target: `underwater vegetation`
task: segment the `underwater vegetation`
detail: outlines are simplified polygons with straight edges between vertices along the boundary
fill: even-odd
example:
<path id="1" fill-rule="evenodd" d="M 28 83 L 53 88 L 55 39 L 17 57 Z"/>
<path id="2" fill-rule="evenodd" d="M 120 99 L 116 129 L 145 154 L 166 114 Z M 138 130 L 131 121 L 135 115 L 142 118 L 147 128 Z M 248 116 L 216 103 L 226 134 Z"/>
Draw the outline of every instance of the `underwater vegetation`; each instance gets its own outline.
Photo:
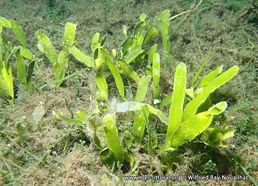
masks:
<path id="1" fill-rule="evenodd" d="M 196 153 L 202 149 L 222 149 L 228 147 L 227 140 L 234 137 L 235 129 L 229 125 L 223 115 L 228 106 L 227 102 L 222 99 L 218 102 L 214 103 L 211 95 L 219 88 L 223 86 L 225 88 L 230 80 L 238 76 L 239 66 L 232 66 L 225 70 L 222 65 L 201 76 L 208 60 L 212 48 L 205 50 L 207 57 L 193 77 L 188 78 L 189 68 L 186 63 L 181 62 L 177 63 L 172 59 L 169 35 L 169 27 L 171 20 L 170 10 L 165 10 L 158 16 L 158 23 L 148 22 L 146 13 L 141 15 L 131 34 L 128 33 L 127 27 L 123 25 L 124 42 L 116 49 L 110 50 L 104 45 L 109 38 L 109 34 L 103 35 L 97 31 L 91 40 L 91 53 L 86 53 L 82 46 L 78 44 L 76 36 L 76 25 L 70 21 L 65 24 L 65 30 L 61 41 L 62 45 L 60 51 L 55 47 L 44 30 L 34 33 L 37 40 L 37 47 L 44 57 L 44 62 L 49 63 L 54 80 L 39 85 L 34 82 L 36 74 L 41 70 L 38 65 L 39 57 L 33 54 L 28 47 L 23 29 L 12 19 L 8 20 L 0 16 L 0 57 L 1 61 L 0 70 L 0 87 L 2 99 L 8 104 L 14 106 L 15 97 L 14 78 L 17 78 L 18 84 L 31 95 L 36 94 L 41 94 L 45 88 L 54 84 L 56 90 L 60 89 L 62 85 L 69 79 L 74 79 L 75 88 L 79 86 L 79 75 L 84 72 L 93 72 L 96 86 L 91 85 L 95 95 L 92 95 L 93 110 L 82 109 L 74 113 L 67 101 L 66 103 L 71 116 L 58 112 L 52 112 L 57 122 L 64 121 L 73 126 L 77 126 L 80 132 L 77 136 L 67 136 L 51 147 L 51 156 L 56 152 L 60 154 L 68 153 L 74 142 L 81 143 L 82 139 L 86 141 L 80 145 L 85 148 L 84 144 L 88 145 L 93 141 L 98 153 L 98 157 L 111 173 L 121 174 L 130 172 L 131 175 L 137 175 L 141 163 L 137 159 L 138 154 L 147 154 L 148 164 L 144 165 L 149 168 L 151 175 L 162 174 L 161 168 L 167 173 L 173 173 L 175 164 L 181 164 L 186 157 L 181 155 L 182 149 L 189 148 Z M 218 165 L 212 161 L 211 154 L 207 153 L 205 159 L 198 161 L 203 170 L 197 170 L 200 175 L 205 175 L 213 171 Z M 163 94 L 167 88 L 161 84 L 162 67 L 166 63 L 171 73 L 169 78 L 173 80 L 173 90 L 168 94 Z M 0 153 L 7 170 L 1 172 L 7 183 L 15 180 L 12 169 L 6 160 L 9 149 L 2 149 Z M 65 10 L 54 1 L 47 0 L 50 15 L 59 22 Z M 253 184 L 257 185 L 254 178 L 247 172 L 247 168 L 242 166 L 239 158 L 241 154 L 234 154 L 227 148 L 228 153 Z M 15 46 L 5 38 L 5 29 L 12 29 L 19 42 Z M 24 127 L 21 122 L 16 125 L 20 145 L 27 138 Z M 83 67 L 71 74 L 69 70 L 72 63 L 78 63 Z M 7 128 L 1 128 L 0 138 L 9 140 Z M 46 154 L 38 160 L 37 167 L 45 163 Z M 153 37 L 160 37 L 162 41 L 162 46 L 158 46 Z M 89 131 L 92 135 L 90 141 L 84 131 Z M 222 118 L 216 126 L 213 121 L 218 118 Z M 15 59 L 16 64 L 10 64 L 11 57 Z M 14 65 L 17 69 L 16 74 L 11 70 Z M 38 131 L 42 130 L 39 118 Z M 125 182 L 121 176 L 121 182 Z M 129 96 L 128 91 L 133 93 Z M 117 121 L 122 121 L 122 125 Z"/>

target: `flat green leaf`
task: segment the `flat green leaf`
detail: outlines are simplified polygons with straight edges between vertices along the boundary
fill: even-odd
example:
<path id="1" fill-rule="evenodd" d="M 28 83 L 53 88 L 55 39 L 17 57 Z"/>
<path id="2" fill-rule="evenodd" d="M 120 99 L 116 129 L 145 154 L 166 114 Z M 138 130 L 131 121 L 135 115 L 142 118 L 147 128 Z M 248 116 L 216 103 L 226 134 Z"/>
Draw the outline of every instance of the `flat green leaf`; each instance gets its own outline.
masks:
<path id="1" fill-rule="evenodd" d="M 218 75 L 222 72 L 222 68 L 224 66 L 222 66 L 220 67 L 219 67 L 213 71 L 208 74 L 203 78 L 202 79 L 198 85 L 197 88 L 200 88 L 206 86 L 211 81 Z"/>
<path id="2" fill-rule="evenodd" d="M 106 34 L 101 40 L 100 46 L 103 46 L 105 42 L 107 37 L 109 34 Z"/>
<path id="3" fill-rule="evenodd" d="M 141 49 L 143 41 L 144 39 L 141 31 L 139 34 L 140 35 L 138 35 L 134 46 L 140 46 Z"/>
<path id="4" fill-rule="evenodd" d="M 0 90 L 4 96 L 5 95 L 8 96 L 9 94 L 9 92 L 7 84 L 3 76 L 1 74 L 0 76 Z"/>
<path id="5" fill-rule="evenodd" d="M 102 146 L 100 140 L 96 134 L 96 131 L 94 131 L 94 134 L 93 139 L 96 146 L 101 150 L 104 148 Z M 101 160 L 102 160 L 102 159 L 101 158 Z"/>
<path id="6" fill-rule="evenodd" d="M 83 122 L 87 120 L 88 116 L 88 112 L 87 114 L 86 110 L 82 109 L 81 110 L 75 113 L 76 118 L 81 121 Z"/>
<path id="7" fill-rule="evenodd" d="M 140 20 L 141 22 L 145 21 L 145 20 L 147 16 L 145 13 L 142 13 L 140 16 Z"/>
<path id="8" fill-rule="evenodd" d="M 135 144 L 138 145 L 142 142 L 142 138 L 144 133 L 146 122 L 145 124 L 145 120 L 144 118 L 142 108 L 138 113 L 134 121 L 132 131 L 132 136 L 133 134 Z"/>
<path id="9" fill-rule="evenodd" d="M 147 94 L 148 89 L 150 81 L 148 77 L 146 76 L 142 76 L 142 78 L 140 79 L 136 94 L 135 101 L 139 102 L 143 102 Z"/>
<path id="10" fill-rule="evenodd" d="M 32 83 L 32 76 L 34 69 L 35 64 L 35 60 L 34 60 L 30 62 L 27 69 L 27 76 L 26 78 L 27 88 L 30 94 L 34 93 L 33 92 Z"/>
<path id="11" fill-rule="evenodd" d="M 57 63 L 53 65 L 52 70 L 53 74 L 55 78 L 55 80 L 59 80 L 63 78 L 64 78 L 65 73 L 65 69 L 60 65 L 62 64 Z M 61 85 L 62 81 L 61 82 L 57 82 L 56 85 L 58 87 Z"/>
<path id="12" fill-rule="evenodd" d="M 163 44 L 167 52 L 169 52 L 170 48 L 170 43 L 168 39 L 168 31 L 169 23 L 170 11 L 168 10 L 166 10 L 162 12 L 159 18 L 159 20 L 163 21 L 162 22 L 161 27 L 161 32 Z"/>
<path id="13" fill-rule="evenodd" d="M 21 55 L 26 58 L 31 60 L 33 57 L 32 53 L 27 49 L 26 49 L 22 47 L 21 46 L 20 51 Z"/>
<path id="14" fill-rule="evenodd" d="M 167 131 L 166 144 L 167 145 L 169 146 L 174 134 L 176 130 L 181 124 L 183 108 L 184 101 L 185 97 L 186 79 L 186 67 L 184 63 L 181 63 L 177 66 L 174 79 L 174 89 L 172 97 L 172 102 L 170 107 L 169 118 L 169 122 Z"/>
<path id="15" fill-rule="evenodd" d="M 157 34 L 158 34 L 158 32 L 154 26 L 155 25 L 153 25 L 149 27 L 145 36 L 142 44 L 143 46 Z"/>
<path id="16" fill-rule="evenodd" d="M 110 58 L 104 49 L 105 48 L 101 48 L 97 49 L 99 50 L 99 58 L 108 65 L 109 68 L 115 80 L 117 88 L 121 97 L 122 97 L 123 100 L 124 98 L 124 85 L 121 77 L 118 70 L 115 66 Z"/>
<path id="17" fill-rule="evenodd" d="M 82 122 L 79 120 L 73 119 L 65 116 L 61 114 L 61 116 L 67 123 L 71 124 L 82 125 Z"/>
<path id="18" fill-rule="evenodd" d="M 99 42 L 99 39 L 100 33 L 96 32 L 98 33 L 94 34 L 94 36 L 93 36 L 91 44 L 94 45 L 94 44 Z"/>
<path id="19" fill-rule="evenodd" d="M 23 31 L 20 25 L 19 25 L 12 19 L 9 20 L 12 26 L 12 28 L 15 34 L 20 42 L 25 49 L 26 47 L 26 39 Z"/>
<path id="20" fill-rule="evenodd" d="M 11 66 L 9 65 L 6 67 L 4 60 L 2 63 L 1 76 L 2 76 L 1 80 L 2 79 L 1 81 L 3 81 L 4 78 L 4 82 L 2 82 L 1 83 L 1 89 L 4 91 L 2 92 L 6 92 L 6 95 L 10 97 L 10 98 L 11 99 L 7 98 L 11 101 L 11 103 L 14 97 L 13 83 L 12 74 Z"/>
<path id="21" fill-rule="evenodd" d="M 65 31 L 63 39 L 63 49 L 65 54 L 67 55 L 69 53 L 69 49 L 74 43 L 75 35 L 76 25 L 73 24 L 69 22 L 67 22 L 65 27 Z"/>
<path id="22" fill-rule="evenodd" d="M 167 105 L 170 104 L 171 104 L 172 100 L 172 96 L 168 96 L 166 97 L 162 100 L 160 104 L 160 108 L 162 108 Z"/>
<path id="23" fill-rule="evenodd" d="M 104 165 L 105 164 L 109 169 L 113 169 L 112 168 L 116 163 L 116 159 L 114 154 L 110 148 L 107 148 L 103 149 L 100 153 L 100 158 Z"/>
<path id="24" fill-rule="evenodd" d="M 16 60 L 17 70 L 17 76 L 19 83 L 23 85 L 24 86 L 26 86 L 26 67 L 24 61 L 21 56 L 20 49 L 18 49 L 15 53 Z"/>
<path id="25" fill-rule="evenodd" d="M 133 61 L 136 57 L 143 53 L 144 51 L 145 50 L 141 49 L 141 46 L 137 46 L 139 47 L 136 47 L 124 56 L 124 61 L 128 64 Z"/>
<path id="26" fill-rule="evenodd" d="M 160 55 L 157 53 L 156 52 L 153 56 L 153 80 L 155 85 L 158 86 L 158 85 L 160 78 Z"/>
<path id="27" fill-rule="evenodd" d="M 108 94 L 108 87 L 104 74 L 104 69 L 102 61 L 99 59 L 97 59 L 95 60 L 96 64 L 96 79 L 97 85 L 99 89 L 104 91 L 106 94 L 107 96 Z"/>
<path id="28" fill-rule="evenodd" d="M 140 32 L 141 32 L 141 28 L 145 26 L 146 24 L 142 21 L 138 23 L 135 27 L 134 32 L 134 36 L 137 36 L 135 37 L 139 36 Z"/>
<path id="29" fill-rule="evenodd" d="M 129 37 L 125 40 L 121 46 L 122 54 L 123 55 L 129 50 L 130 51 L 134 48 L 135 40 L 136 42 L 136 37 L 135 36 L 131 36 Z"/>
<path id="30" fill-rule="evenodd" d="M 168 118 L 161 110 L 157 109 L 152 106 L 148 104 L 145 104 L 148 106 L 149 112 L 157 116 L 163 123 L 167 124 L 168 122 Z"/>
<path id="31" fill-rule="evenodd" d="M 128 149 L 130 149 L 132 143 L 132 139 L 131 134 L 127 131 L 125 131 L 124 134 L 124 141 Z"/>
<path id="32" fill-rule="evenodd" d="M 57 57 L 56 52 L 53 46 L 48 37 L 44 32 L 43 30 L 40 34 L 37 31 L 36 35 L 38 39 L 39 43 L 39 49 L 43 50 L 46 55 L 51 63 L 53 64 L 57 63 Z"/>
<path id="33" fill-rule="evenodd" d="M 204 131 L 210 124 L 212 122 L 213 116 L 211 115 L 207 112 L 202 112 L 192 117 L 188 120 L 182 123 L 175 131 L 172 137 L 171 138 L 171 146 L 175 146 L 173 147 L 179 146 L 193 139 Z"/>
<path id="34" fill-rule="evenodd" d="M 224 102 L 217 103 L 217 104 L 210 108 L 209 109 L 208 111 L 210 115 L 217 115 L 223 112 L 224 112 L 228 105 L 227 106 L 227 102 L 224 101 Z"/>
<path id="35" fill-rule="evenodd" d="M 120 162 L 122 164 L 124 160 L 124 156 L 123 151 L 118 134 L 118 132 L 114 121 L 111 115 L 109 114 L 107 114 L 104 118 L 105 125 L 104 130 L 107 140 L 109 147 L 114 154 L 115 158 L 115 160 Z"/>
<path id="36" fill-rule="evenodd" d="M 132 171 L 133 173 L 134 171 L 133 170 L 135 162 L 135 158 L 133 152 L 129 149 L 127 149 L 127 153 L 129 157 L 130 166 Z"/>
<path id="37" fill-rule="evenodd" d="M 89 67 L 93 67 L 94 66 L 94 62 L 92 58 L 92 57 L 85 55 L 84 53 L 74 46 L 70 49 L 70 53 L 78 60 L 83 63 L 87 66 Z"/>
<path id="38" fill-rule="evenodd" d="M 185 121 L 194 116 L 199 106 L 203 103 L 204 103 L 208 96 L 218 88 L 223 85 L 234 77 L 237 73 L 240 67 L 234 66 L 228 70 L 220 75 L 214 79 L 206 86 L 199 92 L 199 94 L 186 105 L 183 115 L 183 117 L 182 121 Z"/>
<path id="39" fill-rule="evenodd" d="M 68 59 L 65 55 L 63 51 L 61 51 L 58 56 L 58 63 L 65 69 L 69 68 L 68 67 Z"/>
<path id="40" fill-rule="evenodd" d="M 138 82 L 139 82 L 140 79 L 138 75 L 133 69 L 133 68 L 124 61 L 121 59 L 117 59 L 117 65 L 120 71 L 125 75 L 131 78 L 133 81 Z"/>
<path id="41" fill-rule="evenodd" d="M 11 28 L 12 26 L 10 22 L 6 19 L 4 17 L 0 17 L 0 22 L 3 26 L 7 28 Z"/>
<path id="42" fill-rule="evenodd" d="M 202 134 L 201 139 L 206 145 L 216 146 L 220 146 L 227 147 L 227 144 L 224 142 L 222 141 L 230 137 L 233 137 L 234 135 L 235 130 L 229 127 L 221 126 L 217 126 L 219 127 L 211 128 L 208 129 Z"/>
<path id="43" fill-rule="evenodd" d="M 152 86 L 154 95 L 153 96 L 154 102 L 153 100 L 154 104 L 156 104 L 160 102 L 159 98 L 160 100 L 160 93 L 159 88 L 154 85 L 150 85 Z"/>
<path id="44" fill-rule="evenodd" d="M 127 33 L 127 29 L 125 25 L 123 25 L 123 29 L 124 37 L 127 38 L 128 37 Z"/>

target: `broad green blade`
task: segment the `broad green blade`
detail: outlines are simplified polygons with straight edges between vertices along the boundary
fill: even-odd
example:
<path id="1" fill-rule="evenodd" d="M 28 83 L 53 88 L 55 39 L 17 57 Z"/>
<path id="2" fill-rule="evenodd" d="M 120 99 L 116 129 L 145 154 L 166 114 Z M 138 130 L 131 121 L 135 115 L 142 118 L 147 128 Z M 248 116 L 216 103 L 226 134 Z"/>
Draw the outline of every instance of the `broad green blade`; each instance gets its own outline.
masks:
<path id="1" fill-rule="evenodd" d="M 125 40 L 121 46 L 122 54 L 123 56 L 128 50 L 132 50 L 134 48 L 134 44 L 136 40 L 136 37 L 135 36 L 131 36 L 129 37 Z"/>
<path id="2" fill-rule="evenodd" d="M 57 63 L 53 65 L 52 70 L 53 74 L 55 78 L 55 80 L 59 80 L 63 78 L 64 78 L 65 73 L 65 69 L 60 65 L 62 64 Z M 59 87 L 61 85 L 62 81 L 58 82 L 57 81 L 56 86 Z"/>
<path id="3" fill-rule="evenodd" d="M 199 94 L 186 105 L 183 115 L 183 119 L 182 120 L 183 122 L 186 121 L 196 114 L 198 107 L 203 103 L 204 103 L 208 96 L 218 88 L 226 83 L 234 77 L 237 73 L 240 67 L 234 66 L 228 70 L 217 77 L 213 80 L 206 86 L 201 90 Z"/>
<path id="4" fill-rule="evenodd" d="M 41 31 L 40 35 L 39 32 L 36 32 L 36 37 L 38 38 L 39 42 L 39 46 L 38 46 L 41 50 L 41 52 L 43 48 L 43 50 L 46 55 L 51 63 L 53 64 L 57 63 L 57 57 L 56 52 L 53 46 L 48 37 L 44 32 L 45 31 Z"/>
<path id="5" fill-rule="evenodd" d="M 159 88 L 154 85 L 151 85 L 153 89 L 153 95 L 154 93 L 153 97 L 154 101 L 153 100 L 154 104 L 156 104 L 160 102 L 160 93 Z"/>
<path id="6" fill-rule="evenodd" d="M 162 39 L 164 47 L 167 50 L 165 51 L 169 51 L 170 49 L 170 43 L 168 39 L 168 31 L 169 23 L 170 11 L 168 10 L 166 10 L 162 12 L 159 18 L 159 20 L 163 21 L 162 22 L 161 27 L 161 31 Z"/>
<path id="7" fill-rule="evenodd" d="M 145 26 L 146 24 L 142 21 L 136 25 L 134 31 L 134 36 L 138 36 L 140 34 L 141 30 L 141 28 Z"/>
<path id="8" fill-rule="evenodd" d="M 99 42 L 99 39 L 100 33 L 97 32 L 93 37 L 92 40 L 91 45 L 93 45 L 98 42 Z"/>
<path id="9" fill-rule="evenodd" d="M 6 67 L 4 60 L 2 63 L 1 75 L 3 78 L 1 81 L 3 81 L 4 78 L 4 80 L 5 81 L 1 83 L 1 88 L 4 89 L 4 93 L 5 91 L 9 97 L 10 97 L 10 99 L 11 103 L 14 98 L 13 81 L 12 77 L 12 73 L 11 66 L 9 65 Z"/>
<path id="10" fill-rule="evenodd" d="M 9 95 L 8 88 L 7 84 L 3 76 L 1 74 L 0 76 L 0 90 L 4 96 L 5 95 L 8 96 Z"/>
<path id="11" fill-rule="evenodd" d="M 153 61 L 153 56 L 156 52 L 157 48 L 157 44 L 155 44 L 151 47 L 148 57 L 148 65 L 151 65 Z"/>
<path id="12" fill-rule="evenodd" d="M 160 110 L 155 108 L 150 105 L 146 104 L 148 106 L 149 112 L 157 116 L 161 121 L 167 125 L 168 123 L 168 117 Z"/>
<path id="13" fill-rule="evenodd" d="M 2 36 L 1 38 L 2 34 L 2 25 L 0 22 L 0 70 L 2 67 L 2 44 L 3 46 L 2 40 Z"/>
<path id="14" fill-rule="evenodd" d="M 218 75 L 222 72 L 222 68 L 224 66 L 222 66 L 220 67 L 219 67 L 213 71 L 208 74 L 203 78 L 202 79 L 198 85 L 197 88 L 200 88 L 206 86 L 211 81 Z"/>
<path id="15" fill-rule="evenodd" d="M 207 112 L 203 112 L 194 116 L 180 125 L 175 131 L 171 139 L 171 141 L 170 145 L 175 147 L 178 146 L 179 146 L 193 139 L 204 131 L 210 124 L 212 122 L 213 116 L 211 115 Z"/>
<path id="16" fill-rule="evenodd" d="M 92 57 L 85 55 L 84 53 L 74 46 L 70 49 L 70 53 L 78 60 L 83 63 L 87 66 L 89 67 L 93 67 L 94 66 L 94 62 L 92 58 Z"/>
<path id="17" fill-rule="evenodd" d="M 105 42 L 107 37 L 109 34 L 106 34 L 101 40 L 100 46 L 103 46 Z"/>
<path id="18" fill-rule="evenodd" d="M 210 128 L 205 131 L 204 132 L 201 137 L 201 139 L 206 145 L 215 146 L 220 146 L 227 147 L 227 143 L 222 141 L 228 138 L 233 137 L 234 135 L 235 130 L 231 129 L 233 128 L 222 126 L 218 126 L 214 128 Z"/>
<path id="19" fill-rule="evenodd" d="M 120 71 L 125 75 L 131 78 L 133 81 L 138 82 L 139 82 L 140 79 L 138 75 L 133 69 L 133 68 L 124 61 L 121 59 L 117 59 L 117 63 L 118 63 L 117 65 Z"/>
<path id="20" fill-rule="evenodd" d="M 111 171 L 112 173 L 116 171 L 117 170 L 116 161 L 117 161 L 114 154 L 111 149 L 107 147 L 107 148 L 102 149 L 102 151 L 100 153 L 100 158 L 103 164 L 105 164 L 110 170 L 111 168 Z"/>
<path id="21" fill-rule="evenodd" d="M 223 112 L 224 112 L 228 105 L 227 106 L 227 102 L 223 101 L 223 102 L 218 103 L 210 108 L 209 109 L 208 111 L 210 115 L 218 115 Z"/>
<path id="22" fill-rule="evenodd" d="M 123 24 L 123 29 L 124 37 L 127 38 L 128 37 L 127 32 L 126 26 L 124 25 Z"/>
<path id="23" fill-rule="evenodd" d="M 160 108 L 162 108 L 167 105 L 170 104 L 171 104 L 172 100 L 172 96 L 168 96 L 166 97 L 162 100 L 160 104 Z"/>
<path id="24" fill-rule="evenodd" d="M 109 114 L 104 117 L 104 119 L 105 125 L 104 130 L 107 140 L 109 147 L 112 151 L 114 154 L 116 161 L 118 161 L 122 164 L 124 160 L 124 156 L 123 151 L 118 134 L 118 133 L 115 122 L 110 114 Z"/>
<path id="25" fill-rule="evenodd" d="M 65 54 L 68 55 L 69 53 L 69 49 L 74 43 L 75 35 L 76 25 L 73 24 L 69 22 L 67 22 L 65 27 L 65 31 L 63 39 L 63 49 Z"/>
<path id="26" fill-rule="evenodd" d="M 108 65 L 109 68 L 115 80 L 117 88 L 121 97 L 123 98 L 121 99 L 125 99 L 124 96 L 124 85 L 121 77 L 119 73 L 117 68 L 115 66 L 110 58 L 106 52 L 104 48 L 98 48 L 99 52 L 99 58 Z"/>
<path id="27" fill-rule="evenodd" d="M 132 136 L 133 134 L 135 144 L 138 145 L 142 142 L 142 138 L 145 130 L 145 124 L 146 126 L 145 120 L 144 118 L 142 108 L 138 113 L 134 121 L 132 131 Z"/>
<path id="28" fill-rule="evenodd" d="M 16 60 L 17 70 L 17 76 L 19 83 L 23 85 L 24 86 L 26 86 L 26 67 L 24 62 L 22 58 L 20 53 L 20 49 L 18 49 L 15 53 Z"/>
<path id="29" fill-rule="evenodd" d="M 156 52 L 153 56 L 153 79 L 155 86 L 159 86 L 158 85 L 160 78 L 160 55 L 157 53 Z"/>
<path id="30" fill-rule="evenodd" d="M 169 118 L 169 122 L 167 132 L 166 143 L 167 145 L 171 145 L 170 143 L 176 130 L 181 124 L 183 108 L 184 101 L 185 97 L 186 81 L 186 73 L 187 75 L 186 67 L 184 63 L 181 63 L 177 66 L 174 79 L 174 89 L 172 97 L 172 102 L 170 107 Z"/>
<path id="31" fill-rule="evenodd" d="M 140 45 L 139 47 L 136 47 L 131 51 L 124 56 L 124 61 L 128 64 L 133 61 L 136 57 L 143 53 L 144 52 L 143 48 L 142 50 Z"/>
<path id="32" fill-rule="evenodd" d="M 124 141 L 128 149 L 130 149 L 132 142 L 132 137 L 130 133 L 128 132 L 130 131 L 125 131 L 124 134 Z"/>
<path id="33" fill-rule="evenodd" d="M 12 26 L 10 22 L 6 19 L 4 17 L 0 17 L 0 22 L 3 26 L 7 28 L 11 28 Z"/>
<path id="34" fill-rule="evenodd" d="M 158 32 L 154 26 L 153 25 L 149 27 L 145 36 L 142 44 L 143 46 L 157 34 L 158 34 Z"/>
<path id="35" fill-rule="evenodd" d="M 79 120 L 73 119 L 65 116 L 61 114 L 61 116 L 67 123 L 71 124 L 75 124 L 80 126 L 81 124 L 82 126 L 82 122 Z"/>
<path id="36" fill-rule="evenodd" d="M 20 48 L 21 52 L 20 50 L 22 56 L 28 59 L 32 60 L 33 56 L 31 52 L 29 50 L 22 47 Z"/>
<path id="37" fill-rule="evenodd" d="M 58 63 L 65 69 L 69 68 L 68 67 L 68 59 L 65 55 L 63 51 L 61 51 L 58 56 Z"/>
<path id="38" fill-rule="evenodd" d="M 145 20 L 147 16 L 145 13 L 142 13 L 140 16 L 140 20 L 141 22 L 145 21 Z"/>
<path id="39" fill-rule="evenodd" d="M 13 20 L 11 19 L 9 20 L 12 26 L 12 28 L 15 34 L 20 42 L 25 49 L 26 47 L 26 39 L 23 31 L 20 25 L 19 25 Z"/>
<path id="40" fill-rule="evenodd" d="M 134 46 L 138 46 L 142 47 L 142 44 L 144 39 L 141 31 L 138 36 Z"/>
<path id="41" fill-rule="evenodd" d="M 32 81 L 32 76 L 34 69 L 35 64 L 35 60 L 34 60 L 30 62 L 27 69 L 27 75 L 26 80 L 27 84 L 27 88 L 30 94 L 34 93 L 33 92 Z"/>
<path id="42" fill-rule="evenodd" d="M 99 89 L 104 91 L 106 94 L 107 96 L 108 94 L 108 87 L 104 74 L 104 69 L 103 64 L 100 59 L 97 59 L 95 60 L 96 64 L 96 79 L 97 85 Z"/>
<path id="43" fill-rule="evenodd" d="M 95 52 L 95 50 L 99 47 L 100 47 L 99 39 L 100 33 L 97 32 L 93 37 L 92 39 L 91 46 L 93 52 Z"/>
<path id="44" fill-rule="evenodd" d="M 136 94 L 135 101 L 139 102 L 143 102 L 147 94 L 148 89 L 150 81 L 148 77 L 146 76 L 142 76 L 142 78 L 140 80 L 137 90 Z"/>

